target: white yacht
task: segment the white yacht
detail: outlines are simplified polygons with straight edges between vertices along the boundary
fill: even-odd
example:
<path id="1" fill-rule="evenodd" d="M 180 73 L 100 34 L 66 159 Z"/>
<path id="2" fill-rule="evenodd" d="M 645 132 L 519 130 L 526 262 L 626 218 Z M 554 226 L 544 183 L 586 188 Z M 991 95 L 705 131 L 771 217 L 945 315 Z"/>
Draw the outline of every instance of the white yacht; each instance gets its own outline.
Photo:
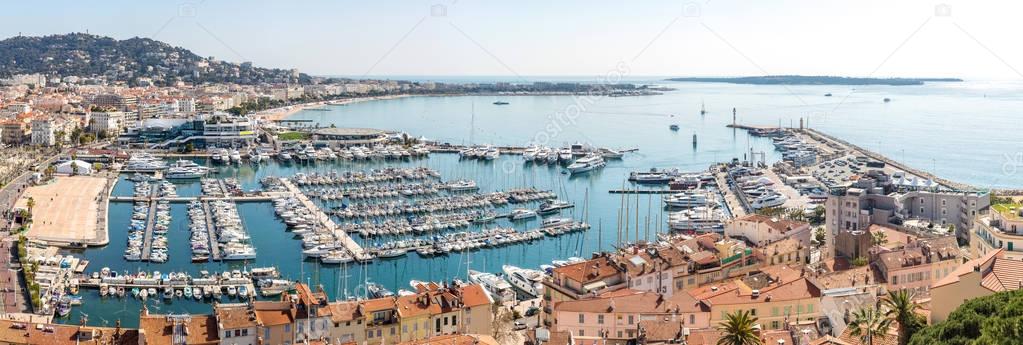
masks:
<path id="1" fill-rule="evenodd" d="M 672 231 L 695 232 L 699 233 L 708 232 L 723 232 L 724 222 L 726 218 L 723 211 L 719 208 L 703 207 L 702 206 L 675 212 L 668 213 L 668 223 L 669 227 Z"/>
<path id="2" fill-rule="evenodd" d="M 256 254 L 255 250 L 251 247 L 247 246 L 234 246 L 225 248 L 222 259 L 225 260 L 248 260 L 256 258 Z"/>
<path id="3" fill-rule="evenodd" d="M 470 281 L 481 285 L 489 290 L 493 295 L 497 301 L 502 302 L 511 301 L 515 300 L 515 294 L 508 282 L 491 273 L 469 270 L 468 273 Z"/>
<path id="4" fill-rule="evenodd" d="M 483 158 L 486 160 L 493 160 L 499 157 L 500 153 L 500 150 L 495 147 L 487 147 L 485 151 L 483 153 Z"/>
<path id="5" fill-rule="evenodd" d="M 535 146 L 530 146 L 523 150 L 523 159 L 527 161 L 531 161 L 536 159 L 537 153 L 540 150 Z"/>
<path id="6" fill-rule="evenodd" d="M 604 160 L 601 156 L 597 155 L 589 155 L 575 161 L 567 167 L 568 171 L 573 174 L 586 172 L 604 167 L 606 164 Z"/>
<path id="7" fill-rule="evenodd" d="M 572 224 L 574 220 L 570 218 L 558 217 L 553 217 L 549 218 L 543 220 L 541 226 L 543 228 L 557 227 Z"/>
<path id="8" fill-rule="evenodd" d="M 512 210 L 509 216 L 509 220 L 521 220 L 526 219 L 535 218 L 537 215 L 536 211 L 529 209 L 521 208 L 517 208 L 519 209 Z"/>
<path id="9" fill-rule="evenodd" d="M 544 277 L 543 272 L 536 270 L 525 269 L 510 265 L 503 265 L 502 268 L 506 278 L 512 285 L 524 292 L 532 296 L 538 296 L 542 293 L 543 289 L 542 281 Z"/>
<path id="10" fill-rule="evenodd" d="M 471 191 L 478 190 L 479 188 L 476 182 L 472 180 L 465 179 L 461 180 L 458 180 L 447 183 L 445 186 L 449 191 Z"/>
<path id="11" fill-rule="evenodd" d="M 678 193 L 664 196 L 662 199 L 665 204 L 670 207 L 686 208 L 702 206 L 706 206 L 714 203 L 716 199 L 714 198 L 713 194 L 700 192 L 695 193 Z"/>
<path id="12" fill-rule="evenodd" d="M 775 193 L 773 194 L 768 194 L 760 197 L 752 201 L 751 205 L 754 209 L 758 209 L 770 207 L 775 207 L 783 205 L 788 199 L 784 195 Z"/>

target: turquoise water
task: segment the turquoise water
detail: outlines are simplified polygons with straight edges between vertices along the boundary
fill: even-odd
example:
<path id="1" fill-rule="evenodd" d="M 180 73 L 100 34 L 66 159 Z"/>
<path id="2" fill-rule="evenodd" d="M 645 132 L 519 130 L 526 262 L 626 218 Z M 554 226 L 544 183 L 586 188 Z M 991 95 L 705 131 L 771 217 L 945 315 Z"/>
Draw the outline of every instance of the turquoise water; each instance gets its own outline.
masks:
<path id="1" fill-rule="evenodd" d="M 533 267 L 571 256 L 586 256 L 595 251 L 609 249 L 616 241 L 621 196 L 609 194 L 607 190 L 621 188 L 629 172 L 657 167 L 677 167 L 687 170 L 702 170 L 714 162 L 743 157 L 749 147 L 764 152 L 769 163 L 780 159 L 768 140 L 748 137 L 744 131 L 725 128 L 736 106 L 740 123 L 767 125 L 798 123 L 798 116 L 808 116 L 813 127 L 906 162 L 924 170 L 936 169 L 942 176 L 980 186 L 1020 187 L 1020 180 L 1002 172 L 1005 155 L 1021 150 L 1013 136 L 1021 123 L 1015 117 L 1021 103 L 1015 84 L 948 84 L 913 87 L 834 87 L 812 86 L 793 87 L 677 83 L 677 90 L 661 96 L 587 99 L 562 96 L 523 96 L 499 98 L 512 103 L 503 107 L 490 104 L 499 97 L 416 97 L 332 107 L 332 111 L 305 111 L 293 117 L 344 127 L 367 127 L 406 131 L 413 135 L 459 144 L 480 143 L 523 145 L 532 139 L 558 146 L 579 141 L 602 147 L 640 149 L 586 176 L 569 177 L 555 167 L 524 165 L 518 156 L 503 156 L 493 162 L 459 160 L 455 154 L 433 154 L 429 159 L 369 163 L 343 162 L 308 165 L 273 163 L 218 167 L 219 177 L 236 177 L 247 190 L 258 189 L 263 176 L 290 176 L 297 172 L 361 170 L 389 166 L 426 166 L 440 171 L 445 180 L 468 178 L 478 180 L 482 192 L 529 186 L 552 190 L 578 206 L 562 213 L 588 221 L 593 227 L 590 231 L 518 245 L 476 251 L 467 256 L 453 255 L 423 258 L 412 252 L 405 257 L 349 266 L 345 275 L 341 267 L 301 261 L 300 242 L 284 232 L 285 226 L 274 214 L 270 203 L 239 203 L 238 208 L 257 250 L 257 260 L 247 262 L 194 264 L 189 262 L 185 205 L 173 205 L 169 263 L 129 263 L 122 259 L 131 203 L 113 203 L 110 208 L 110 245 L 81 253 L 91 262 L 90 271 L 106 267 L 121 271 L 218 271 L 270 265 L 278 266 L 286 277 L 321 285 L 332 296 L 360 295 L 363 280 L 382 284 L 393 290 L 408 287 L 408 280 L 441 280 L 465 276 L 466 267 L 499 273 L 503 264 Z M 97 292 L 85 289 L 86 302 L 65 321 L 76 323 L 81 312 L 89 315 L 90 323 L 112 325 L 117 318 L 130 328 L 137 322 L 140 301 L 99 298 Z M 634 213 L 638 206 L 638 236 L 650 237 L 664 227 L 658 198 L 642 195 L 628 200 Z M 150 299 L 150 310 L 167 313 L 209 312 L 208 304 L 178 300 L 168 303 Z M 198 181 L 178 184 L 178 193 L 186 197 L 201 194 Z M 123 179 L 114 187 L 114 195 L 131 195 L 132 183 Z M 515 224 L 502 220 L 495 224 L 523 230 L 537 227 L 536 221 Z M 630 218 L 630 238 L 637 237 L 636 214 Z M 683 129 L 674 133 L 666 127 L 677 122 Z M 709 114 L 699 116 L 700 102 L 704 102 Z M 375 243 L 382 239 L 365 240 L 353 235 L 362 243 Z M 692 134 L 698 135 L 698 145 L 692 145 Z M 883 97 L 893 98 L 891 103 L 880 102 Z"/>

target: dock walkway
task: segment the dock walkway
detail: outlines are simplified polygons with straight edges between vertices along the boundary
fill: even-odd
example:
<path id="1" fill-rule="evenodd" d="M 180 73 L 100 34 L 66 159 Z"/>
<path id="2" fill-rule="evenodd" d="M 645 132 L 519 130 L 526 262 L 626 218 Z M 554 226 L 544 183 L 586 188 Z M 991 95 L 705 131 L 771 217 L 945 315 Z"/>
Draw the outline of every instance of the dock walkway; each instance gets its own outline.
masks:
<path id="1" fill-rule="evenodd" d="M 157 198 L 150 197 L 149 200 L 149 206 L 144 237 L 142 255 L 141 259 L 144 261 L 149 261 L 151 254 L 155 227 L 157 204 Z M 152 186 L 152 195 L 157 194 L 157 185 Z"/>
<path id="2" fill-rule="evenodd" d="M 352 255 L 352 257 L 359 261 L 371 261 L 373 256 L 368 254 L 361 246 L 348 235 L 346 231 L 339 229 L 332 219 L 303 193 L 299 188 L 288 179 L 282 177 L 281 182 L 305 207 L 315 214 L 318 223 L 329 231 Z"/>
<path id="3" fill-rule="evenodd" d="M 209 201 L 203 201 L 202 204 L 203 210 L 205 214 L 206 228 L 208 235 L 210 254 L 210 258 L 215 261 L 220 261 L 222 258 L 218 244 L 215 228 L 215 224 L 213 220 L 209 205 Z"/>
<path id="4" fill-rule="evenodd" d="M 108 200 L 116 202 L 137 202 L 135 201 L 147 202 L 152 200 L 159 201 L 167 201 L 173 203 L 189 203 L 193 201 L 205 201 L 226 200 L 236 202 L 265 202 L 272 201 L 274 194 L 267 194 L 265 193 L 261 195 L 239 196 L 217 197 L 204 196 L 194 197 L 155 197 L 149 198 L 145 197 L 123 196 L 111 196 Z"/>

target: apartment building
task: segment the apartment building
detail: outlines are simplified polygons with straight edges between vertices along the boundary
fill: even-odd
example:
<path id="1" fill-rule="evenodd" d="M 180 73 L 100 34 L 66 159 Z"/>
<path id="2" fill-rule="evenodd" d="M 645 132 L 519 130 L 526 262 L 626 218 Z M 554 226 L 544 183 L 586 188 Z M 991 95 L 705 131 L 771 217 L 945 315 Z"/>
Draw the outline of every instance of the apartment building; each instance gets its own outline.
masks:
<path id="1" fill-rule="evenodd" d="M 90 116 L 91 118 L 90 131 L 96 133 L 106 133 L 109 135 L 118 135 L 125 129 L 126 125 L 124 112 L 114 111 L 108 112 L 92 112 Z"/>
<path id="2" fill-rule="evenodd" d="M 681 325 L 688 328 L 704 328 L 710 326 L 710 307 L 687 294 L 681 294 L 670 298 L 658 293 L 623 289 L 585 300 L 558 302 L 554 308 L 555 321 L 550 330 L 554 332 L 569 332 L 576 344 L 585 345 L 611 343 L 624 343 L 635 340 L 641 335 L 640 322 L 657 320 Z"/>
<path id="3" fill-rule="evenodd" d="M 763 245 L 785 239 L 793 238 L 801 242 L 804 246 L 808 246 L 811 238 L 810 225 L 807 223 L 783 219 L 756 214 L 750 214 L 733 220 L 725 225 L 725 234 L 730 237 L 740 237 L 754 245 Z"/>
<path id="4" fill-rule="evenodd" d="M 940 303 L 931 302 L 931 324 L 946 320 L 950 314 L 965 302 L 971 299 L 991 295 L 999 292 L 1017 290 L 1023 288 L 1023 261 L 1005 256 L 1006 250 L 1000 248 L 988 252 L 982 256 L 967 262 L 961 265 L 947 276 L 932 285 L 930 291 L 932 301 L 939 301 Z"/>
<path id="5" fill-rule="evenodd" d="M 137 340 L 137 344 L 166 344 L 215 345 L 221 343 L 218 334 L 210 331 L 218 328 L 218 322 L 215 316 L 210 314 L 200 315 L 165 315 L 149 314 L 148 310 L 144 304 L 140 317 Z"/>
<path id="6" fill-rule="evenodd" d="M 441 286 L 434 283 L 418 285 L 416 294 L 398 297 L 395 301 L 400 319 L 401 341 L 410 341 L 452 334 L 491 334 L 493 317 L 492 305 L 494 301 L 481 285 L 469 285 L 462 287 Z"/>
<path id="7" fill-rule="evenodd" d="M 720 284 L 700 287 L 689 291 L 694 298 L 710 306 L 710 325 L 717 325 L 726 319 L 726 315 L 740 311 L 748 311 L 758 319 L 764 330 L 773 330 L 784 329 L 789 323 L 808 321 L 814 321 L 823 315 L 821 308 L 822 291 L 816 283 L 803 275 L 803 271 L 783 265 L 766 267 L 760 272 Z"/>
<path id="8" fill-rule="evenodd" d="M 31 136 L 31 129 L 30 125 L 31 117 L 25 114 L 21 114 L 14 118 L 0 121 L 0 143 L 8 145 L 22 145 L 30 142 Z"/>
<path id="9" fill-rule="evenodd" d="M 258 339 L 258 333 L 259 325 L 254 311 L 250 309 L 248 305 L 243 303 L 237 303 L 233 304 L 220 304 L 213 310 L 217 321 L 217 333 L 219 336 L 219 345 L 254 345 L 259 344 Z"/>
<path id="10" fill-rule="evenodd" d="M 295 289 L 296 293 L 291 297 L 295 310 L 295 331 L 294 338 L 296 342 L 303 342 L 309 340 L 321 339 L 330 337 L 332 321 L 326 293 L 319 286 L 315 292 L 307 284 L 295 284 Z"/>
<path id="11" fill-rule="evenodd" d="M 329 305 L 333 326 L 330 332 L 330 338 L 341 344 L 350 343 L 364 343 L 367 335 L 365 324 L 365 317 L 362 311 L 362 307 L 360 303 L 355 301 L 339 301 L 334 302 Z"/>
<path id="12" fill-rule="evenodd" d="M 979 216 L 971 231 L 970 249 L 973 257 L 979 257 L 996 250 L 1004 249 L 1003 256 L 1010 259 L 1023 260 L 1023 209 L 1015 205 L 995 205 L 989 214 Z"/>
<path id="13" fill-rule="evenodd" d="M 295 343 L 295 334 L 291 328 L 296 321 L 296 316 L 297 312 L 294 304 L 289 301 L 254 301 L 251 306 L 257 323 L 259 327 L 259 340 L 264 344 L 275 344 L 290 345 Z"/>
<path id="14" fill-rule="evenodd" d="M 906 191 L 900 190 L 898 185 L 892 183 L 891 177 L 877 171 L 872 171 L 845 191 L 838 190 L 828 198 L 825 204 L 826 212 L 826 225 L 829 248 L 835 248 L 835 238 L 842 232 L 854 232 L 856 236 L 872 224 L 899 227 L 910 221 L 920 221 L 946 228 L 954 227 L 957 238 L 961 243 L 968 243 L 975 216 L 987 213 L 990 203 L 990 195 L 986 192 L 968 192 L 916 190 Z"/>
<path id="15" fill-rule="evenodd" d="M 960 253 L 957 241 L 953 235 L 944 237 L 912 240 L 902 248 L 891 250 L 884 250 L 874 256 L 873 265 L 887 281 L 887 290 L 911 289 L 926 290 L 935 282 L 945 277 L 957 268 L 960 261 Z"/>

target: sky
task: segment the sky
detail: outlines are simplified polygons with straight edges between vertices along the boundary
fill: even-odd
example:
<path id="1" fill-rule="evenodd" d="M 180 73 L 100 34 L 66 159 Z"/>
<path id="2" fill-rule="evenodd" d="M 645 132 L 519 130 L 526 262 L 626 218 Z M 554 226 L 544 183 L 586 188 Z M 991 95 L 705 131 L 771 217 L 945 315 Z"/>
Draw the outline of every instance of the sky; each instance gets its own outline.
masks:
<path id="1" fill-rule="evenodd" d="M 617 73 L 633 76 L 736 76 L 789 74 L 891 77 L 959 77 L 969 79 L 1023 80 L 1023 45 L 1018 34 L 1023 31 L 1023 21 L 1018 20 L 1023 1 L 832 1 L 828 0 L 762 1 L 706 0 L 684 1 L 580 1 L 481 1 L 471 0 L 397 1 L 114 1 L 5 2 L 7 14 L 0 28 L 0 37 L 85 32 L 117 38 L 148 37 L 186 48 L 198 54 L 235 62 L 252 61 L 256 66 L 290 68 L 316 75 L 373 76 L 596 76 Z"/>

